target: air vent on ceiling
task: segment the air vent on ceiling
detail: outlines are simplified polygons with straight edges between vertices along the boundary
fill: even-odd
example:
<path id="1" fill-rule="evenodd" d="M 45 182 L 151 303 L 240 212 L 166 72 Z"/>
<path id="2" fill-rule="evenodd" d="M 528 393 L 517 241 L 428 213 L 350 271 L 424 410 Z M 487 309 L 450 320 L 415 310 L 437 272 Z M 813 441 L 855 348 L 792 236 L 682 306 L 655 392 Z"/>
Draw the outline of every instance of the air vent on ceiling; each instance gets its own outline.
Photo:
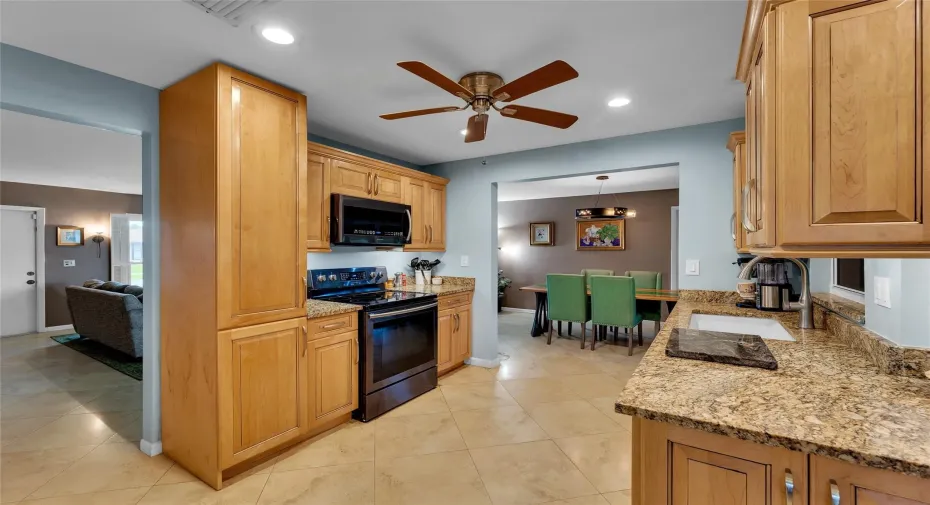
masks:
<path id="1" fill-rule="evenodd" d="M 246 19 L 267 8 L 281 0 L 184 0 L 195 7 L 234 26 L 238 26 Z"/>

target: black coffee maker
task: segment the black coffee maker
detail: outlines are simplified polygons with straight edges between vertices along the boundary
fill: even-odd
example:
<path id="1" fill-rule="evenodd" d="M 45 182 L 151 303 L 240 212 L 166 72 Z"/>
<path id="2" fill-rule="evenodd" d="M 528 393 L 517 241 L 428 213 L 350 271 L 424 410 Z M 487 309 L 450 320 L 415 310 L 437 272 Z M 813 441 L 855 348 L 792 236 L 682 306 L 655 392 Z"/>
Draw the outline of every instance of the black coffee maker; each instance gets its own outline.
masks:
<path id="1" fill-rule="evenodd" d="M 765 311 L 788 311 L 790 301 L 793 294 L 792 286 L 788 279 L 787 264 L 783 261 L 775 260 L 773 261 L 762 261 L 755 266 L 757 279 L 756 294 L 756 308 Z"/>

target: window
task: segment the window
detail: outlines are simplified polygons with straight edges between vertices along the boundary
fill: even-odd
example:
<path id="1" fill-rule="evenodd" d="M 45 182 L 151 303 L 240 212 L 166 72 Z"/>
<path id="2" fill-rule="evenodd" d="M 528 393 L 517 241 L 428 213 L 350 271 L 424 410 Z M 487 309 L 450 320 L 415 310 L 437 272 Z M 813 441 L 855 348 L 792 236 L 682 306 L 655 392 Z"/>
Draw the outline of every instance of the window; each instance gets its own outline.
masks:
<path id="1" fill-rule="evenodd" d="M 864 259 L 836 259 L 834 262 L 834 274 L 833 283 L 835 287 L 854 292 L 860 294 L 864 294 L 865 283 L 864 264 Z"/>

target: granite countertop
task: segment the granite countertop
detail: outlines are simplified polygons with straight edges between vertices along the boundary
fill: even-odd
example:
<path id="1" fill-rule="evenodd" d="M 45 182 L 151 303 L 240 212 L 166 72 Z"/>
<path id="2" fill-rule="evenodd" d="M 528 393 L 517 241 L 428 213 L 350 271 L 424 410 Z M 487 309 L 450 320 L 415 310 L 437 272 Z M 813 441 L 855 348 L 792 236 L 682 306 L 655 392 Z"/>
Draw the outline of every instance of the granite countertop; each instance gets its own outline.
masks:
<path id="1" fill-rule="evenodd" d="M 848 346 L 825 330 L 797 330 L 797 313 L 779 313 L 737 308 L 732 304 L 685 301 L 679 302 L 616 402 L 618 412 L 778 447 L 822 455 L 873 467 L 901 472 L 927 478 L 930 474 L 930 380 L 884 374 L 860 352 Z M 667 357 L 665 350 L 672 328 L 687 328 L 692 313 L 715 314 L 779 319 L 797 342 L 766 340 L 766 344 L 777 361 L 778 370 L 770 370 Z"/>
<path id="2" fill-rule="evenodd" d="M 358 305 L 312 299 L 308 299 L 306 306 L 308 319 L 311 319 L 340 314 L 359 311 L 363 308 Z"/>
<path id="3" fill-rule="evenodd" d="M 865 308 L 863 304 L 829 293 L 812 293 L 813 302 L 817 304 L 845 317 L 850 320 L 859 324 L 865 324 Z"/>
<path id="4" fill-rule="evenodd" d="M 416 285 L 411 282 L 413 279 L 408 276 L 408 285 L 401 287 L 396 286 L 391 290 L 431 294 L 435 294 L 439 296 L 469 292 L 474 291 L 475 285 L 475 278 L 463 277 L 442 276 L 444 282 L 440 285 Z"/>

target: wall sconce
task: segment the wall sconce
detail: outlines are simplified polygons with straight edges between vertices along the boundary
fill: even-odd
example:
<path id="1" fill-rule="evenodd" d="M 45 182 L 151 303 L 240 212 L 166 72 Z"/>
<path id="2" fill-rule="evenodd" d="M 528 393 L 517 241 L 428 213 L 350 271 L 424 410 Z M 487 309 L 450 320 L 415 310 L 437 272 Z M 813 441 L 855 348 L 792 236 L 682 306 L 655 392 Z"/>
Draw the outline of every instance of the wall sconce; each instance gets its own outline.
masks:
<path id="1" fill-rule="evenodd" d="M 100 258 L 101 256 L 101 243 L 105 240 L 105 236 L 103 235 L 104 231 L 97 231 L 91 238 L 92 241 L 97 244 L 97 257 Z"/>

